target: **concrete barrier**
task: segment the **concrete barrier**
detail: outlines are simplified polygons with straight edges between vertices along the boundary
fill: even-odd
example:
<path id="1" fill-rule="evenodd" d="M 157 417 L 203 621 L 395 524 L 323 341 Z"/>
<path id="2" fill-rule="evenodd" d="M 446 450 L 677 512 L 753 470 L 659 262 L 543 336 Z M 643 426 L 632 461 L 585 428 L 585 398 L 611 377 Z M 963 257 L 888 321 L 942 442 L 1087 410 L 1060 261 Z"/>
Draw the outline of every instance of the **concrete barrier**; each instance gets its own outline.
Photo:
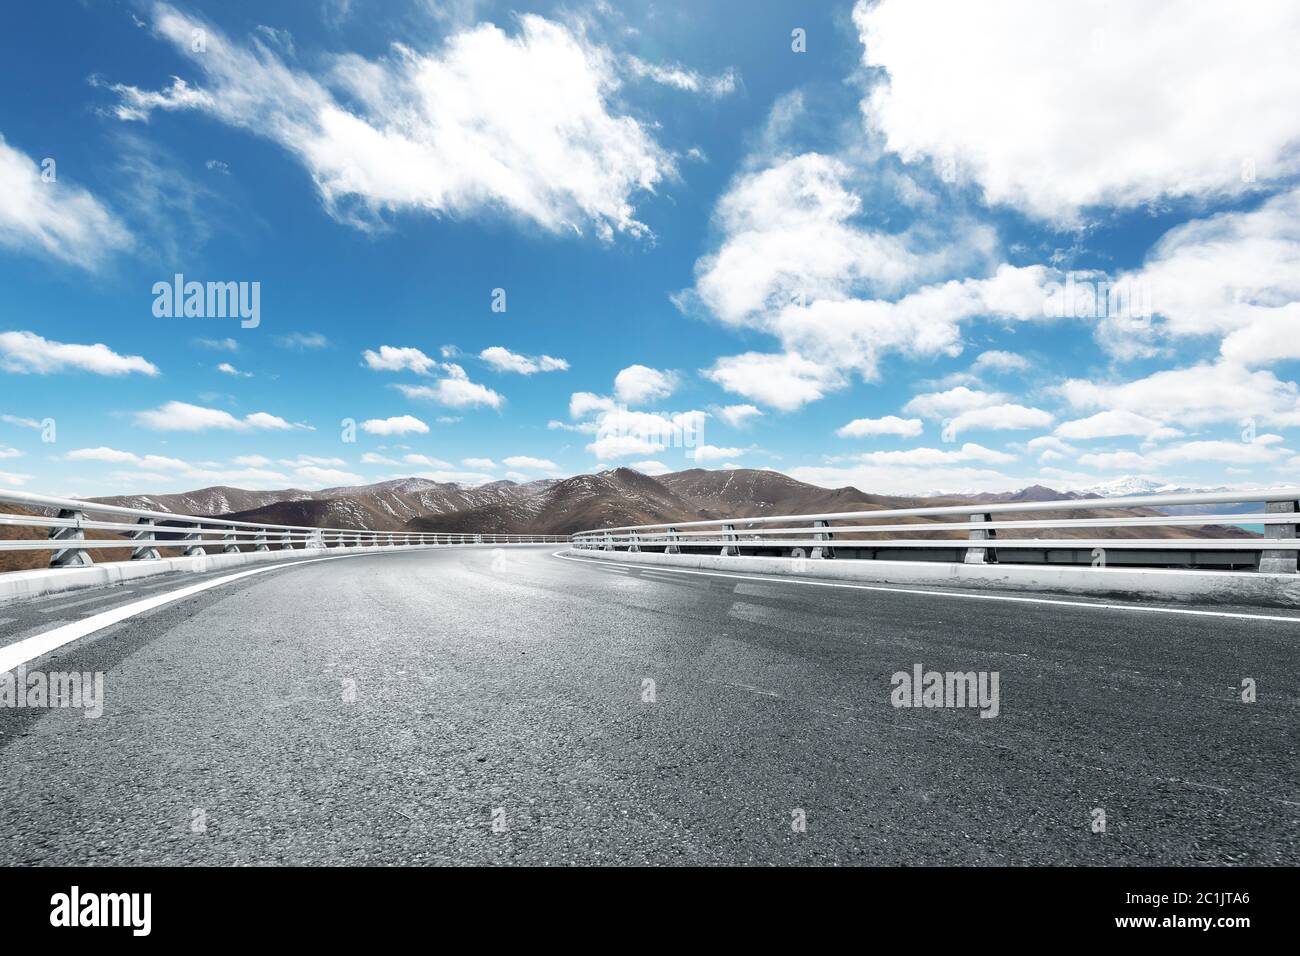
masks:
<path id="1" fill-rule="evenodd" d="M 1131 600 L 1294 607 L 1300 607 L 1300 579 L 1296 575 L 1248 572 L 993 564 L 791 558 L 679 554 L 569 549 L 567 555 L 624 565 L 653 566 L 886 585 L 1068 594 Z"/>

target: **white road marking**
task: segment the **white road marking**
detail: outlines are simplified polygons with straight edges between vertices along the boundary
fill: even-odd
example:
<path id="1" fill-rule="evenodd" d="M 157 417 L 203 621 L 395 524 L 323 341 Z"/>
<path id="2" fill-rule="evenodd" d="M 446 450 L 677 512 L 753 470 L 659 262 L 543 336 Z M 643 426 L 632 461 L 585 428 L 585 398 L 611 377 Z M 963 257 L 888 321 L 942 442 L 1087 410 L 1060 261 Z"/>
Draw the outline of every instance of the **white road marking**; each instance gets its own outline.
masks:
<path id="1" fill-rule="evenodd" d="M 364 555 L 342 555 L 272 564 L 212 579 L 131 603 L 57 627 L 51 630 L 0 648 L 0 673 L 14 669 L 84 636 L 144 612 L 221 585 L 262 573 L 325 561 L 330 561 Z"/>
<path id="2" fill-rule="evenodd" d="M 758 581 L 770 584 L 788 584 L 963 599 L 1084 608 L 1088 609 L 1178 615 L 1279 622 L 1300 624 L 1300 616 L 1267 615 L 1154 606 L 1099 603 L 1057 599 L 978 594 L 969 592 L 817 581 L 768 575 L 751 575 L 728 572 L 718 572 L 664 567 L 660 565 L 646 565 L 659 572 Z M 561 559 L 610 567 L 601 559 L 579 558 L 555 552 L 551 555 Z"/>

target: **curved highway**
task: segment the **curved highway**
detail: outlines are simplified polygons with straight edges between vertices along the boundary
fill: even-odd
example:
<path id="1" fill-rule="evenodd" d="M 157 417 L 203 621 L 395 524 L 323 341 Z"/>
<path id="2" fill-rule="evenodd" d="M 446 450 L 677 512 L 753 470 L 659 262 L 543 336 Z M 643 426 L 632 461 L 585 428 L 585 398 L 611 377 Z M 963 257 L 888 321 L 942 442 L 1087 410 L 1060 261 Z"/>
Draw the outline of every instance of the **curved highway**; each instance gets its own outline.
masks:
<path id="1" fill-rule="evenodd" d="M 130 615 L 26 664 L 27 671 L 103 673 L 103 715 L 93 719 L 72 708 L 0 708 L 0 864 L 714 863 L 765 864 L 1297 864 L 1300 821 L 1296 728 L 1300 726 L 1300 616 L 1269 610 L 1200 616 L 1089 606 L 1085 600 L 1038 604 L 896 590 L 870 590 L 615 567 L 557 556 L 555 546 L 506 550 L 457 549 L 358 556 L 281 566 Z M 0 608 L 0 651 L 44 632 L 204 581 L 200 575 L 176 576 Z M 891 675 L 932 670 L 998 674 L 997 717 L 970 707 L 893 707 Z M 1254 681 L 1256 700 L 1242 701 L 1245 680 Z"/>

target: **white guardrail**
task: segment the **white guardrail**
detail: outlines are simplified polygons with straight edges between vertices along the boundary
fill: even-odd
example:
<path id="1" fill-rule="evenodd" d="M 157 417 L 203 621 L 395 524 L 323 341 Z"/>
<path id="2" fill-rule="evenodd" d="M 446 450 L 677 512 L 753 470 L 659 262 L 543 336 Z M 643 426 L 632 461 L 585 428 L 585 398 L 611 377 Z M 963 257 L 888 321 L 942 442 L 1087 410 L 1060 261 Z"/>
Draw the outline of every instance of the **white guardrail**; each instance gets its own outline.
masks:
<path id="1" fill-rule="evenodd" d="M 47 538 L 0 539 L 0 551 L 50 551 L 49 567 L 77 567 L 92 564 L 88 550 L 118 549 L 130 551 L 129 560 L 151 560 L 160 558 L 159 548 L 181 548 L 184 557 L 206 556 L 210 547 L 226 553 L 291 549 L 394 546 L 477 545 L 541 543 L 568 543 L 567 536 L 472 533 L 412 533 L 268 524 L 153 511 L 0 489 L 0 526 L 49 528 Z M 58 512 L 53 516 L 4 513 L 4 504 Z M 122 539 L 86 539 L 87 529 L 123 535 Z M 126 518 L 130 521 L 91 520 L 87 514 Z"/>
<path id="2" fill-rule="evenodd" d="M 1300 540 L 1296 538 L 1300 486 L 1262 490 L 955 505 L 920 508 L 704 520 L 589 530 L 571 536 L 576 549 L 662 553 L 767 556 L 821 559 L 835 558 L 947 560 L 971 564 L 1006 563 L 1213 567 L 1295 574 Z M 998 532 L 1073 529 L 1129 529 L 1153 527 L 1201 527 L 1210 526 L 1263 526 L 1263 536 L 1146 538 L 1142 537 L 998 537 Z M 1173 514 L 997 520 L 997 515 L 1048 512 L 1258 503 L 1263 507 L 1255 513 Z M 919 537 L 908 535 L 967 532 L 966 539 Z M 951 521 L 911 521 L 935 518 L 966 519 Z"/>

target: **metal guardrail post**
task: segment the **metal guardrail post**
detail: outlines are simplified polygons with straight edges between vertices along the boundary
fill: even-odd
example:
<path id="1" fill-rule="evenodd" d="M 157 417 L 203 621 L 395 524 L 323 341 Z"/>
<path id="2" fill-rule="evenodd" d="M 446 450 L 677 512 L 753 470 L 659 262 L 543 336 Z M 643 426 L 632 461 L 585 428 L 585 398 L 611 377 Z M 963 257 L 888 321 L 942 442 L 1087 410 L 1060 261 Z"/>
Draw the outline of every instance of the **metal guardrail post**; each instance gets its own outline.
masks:
<path id="1" fill-rule="evenodd" d="M 733 542 L 737 540 L 734 524 L 724 524 L 723 528 L 724 532 L 724 541 Z M 727 544 L 721 549 L 720 556 L 739 556 L 739 550 L 734 544 Z"/>
<path id="2" fill-rule="evenodd" d="M 1291 550 L 1264 549 L 1261 553 L 1258 570 L 1262 573 L 1297 573 L 1297 551 Z M 1264 528 L 1265 537 L 1271 539 L 1296 539 L 1297 526 L 1293 524 L 1266 524 Z M 1297 502 L 1292 500 L 1265 502 L 1265 514 L 1292 513 L 1297 512 Z"/>
<path id="3" fill-rule="evenodd" d="M 977 548 L 967 548 L 964 563 L 976 564 L 996 562 L 996 553 L 993 549 Z M 973 541 L 985 541 L 996 538 L 996 530 L 978 530 L 972 529 L 969 533 L 969 539 Z M 984 523 L 992 520 L 992 515 L 988 513 L 980 513 L 969 516 L 970 523 Z"/>
<path id="4" fill-rule="evenodd" d="M 676 528 L 670 527 L 667 532 L 668 543 L 664 553 L 675 554 L 680 553 L 680 548 L 677 542 L 678 540 Z"/>
<path id="5" fill-rule="evenodd" d="M 257 533 L 253 540 L 255 552 L 266 552 L 270 550 L 267 538 L 267 532 L 265 528 L 258 528 Z"/>
<path id="6" fill-rule="evenodd" d="M 202 523 L 195 523 L 193 526 L 194 530 L 183 535 L 180 540 L 183 542 L 190 541 L 197 541 L 202 540 L 203 534 Z M 192 544 L 185 547 L 183 552 L 183 556 L 188 557 L 199 557 L 206 556 L 206 550 L 200 545 Z"/>
<path id="7" fill-rule="evenodd" d="M 75 523 L 74 527 L 52 528 L 48 535 L 49 540 L 71 541 L 85 541 L 85 536 L 83 527 L 84 513 L 76 510 L 61 509 L 56 516 L 61 519 L 73 519 Z M 91 565 L 93 561 L 87 552 L 79 548 L 67 548 L 53 552 L 50 559 L 49 567 L 74 567 Z"/>
<path id="8" fill-rule="evenodd" d="M 604 543 L 603 550 L 607 552 L 612 552 L 616 550 L 613 542 L 612 535 L 607 531 L 604 536 Z"/>
<path id="9" fill-rule="evenodd" d="M 226 542 L 223 548 L 223 553 L 239 553 L 237 541 L 237 536 L 232 529 L 228 529 L 226 534 L 222 538 Z"/>
<path id="10" fill-rule="evenodd" d="M 635 531 L 629 532 L 629 544 L 628 549 L 629 553 L 640 552 L 639 536 Z"/>
<path id="11" fill-rule="evenodd" d="M 154 539 L 156 526 L 153 518 L 139 518 L 136 523 L 141 529 L 131 532 L 130 536 L 133 540 Z M 160 553 L 155 545 L 149 544 L 134 548 L 130 556 L 130 560 L 160 560 Z"/>
<path id="12" fill-rule="evenodd" d="M 830 546 L 815 547 L 811 550 L 810 557 L 814 559 L 829 559 L 834 558 L 834 548 Z M 833 534 L 829 531 L 824 532 L 818 532 L 814 534 L 814 539 L 820 541 L 828 541 L 832 540 Z M 818 528 L 829 528 L 829 523 L 825 520 L 818 519 L 814 522 L 814 526 Z"/>

